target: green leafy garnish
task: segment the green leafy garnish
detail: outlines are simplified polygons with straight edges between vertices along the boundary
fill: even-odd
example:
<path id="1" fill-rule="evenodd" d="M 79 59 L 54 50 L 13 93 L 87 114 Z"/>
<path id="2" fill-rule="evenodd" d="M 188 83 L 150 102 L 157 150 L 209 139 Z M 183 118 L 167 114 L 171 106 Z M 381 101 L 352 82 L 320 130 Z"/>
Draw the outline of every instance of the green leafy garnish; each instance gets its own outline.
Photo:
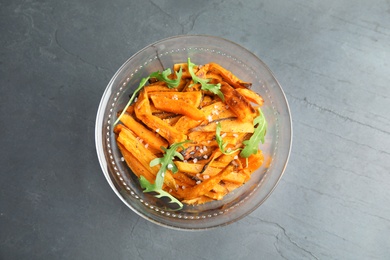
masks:
<path id="1" fill-rule="evenodd" d="M 265 136 L 267 128 L 267 123 L 263 113 L 262 112 L 260 108 L 259 109 L 259 116 L 257 116 L 254 120 L 254 126 L 256 126 L 253 134 L 250 138 L 249 140 L 242 141 L 245 146 L 243 150 L 241 151 L 240 156 L 244 158 L 249 158 L 252 154 L 256 154 L 258 151 L 259 142 L 264 143 L 265 139 Z"/>
<path id="2" fill-rule="evenodd" d="M 127 109 L 131 104 L 140 90 L 144 87 L 147 81 L 149 80 L 150 76 L 149 76 L 145 78 L 142 78 L 137 89 L 135 90 L 130 99 L 125 107 L 122 112 L 114 123 L 115 126 L 120 120 L 120 119 L 124 113 L 125 113 Z"/>
<path id="3" fill-rule="evenodd" d="M 183 208 L 183 204 L 177 199 L 167 192 L 162 189 L 164 181 L 165 171 L 169 170 L 173 173 L 175 173 L 179 170 L 173 161 L 174 157 L 176 157 L 183 161 L 184 159 L 183 155 L 176 150 L 180 147 L 184 148 L 182 146 L 184 143 L 191 142 L 188 140 L 181 142 L 172 144 L 169 148 L 161 147 L 165 152 L 162 158 L 154 158 L 150 163 L 150 167 L 157 166 L 155 165 L 161 164 L 160 168 L 156 176 L 154 184 L 151 184 L 145 177 L 141 176 L 139 180 L 141 186 L 144 190 L 144 192 L 155 192 L 158 194 L 154 196 L 158 198 L 164 197 L 168 197 L 170 199 L 169 203 L 175 203 L 179 205 L 179 209 Z"/>
<path id="4" fill-rule="evenodd" d="M 171 75 L 171 69 L 169 68 L 163 71 L 164 72 L 159 72 L 159 71 L 151 73 L 149 76 L 151 78 L 155 78 L 160 81 L 166 82 L 168 87 L 171 88 L 177 88 L 180 83 L 182 75 L 182 67 L 179 68 L 181 69 L 177 72 L 176 73 L 176 79 L 171 79 L 167 77 L 170 75 Z"/>
<path id="5" fill-rule="evenodd" d="M 224 143 L 221 134 L 221 125 L 219 121 L 216 126 L 216 141 L 219 147 L 221 152 L 227 155 L 233 154 L 234 153 L 240 149 L 233 150 L 231 151 L 227 151 L 226 149 L 227 143 Z"/>
<path id="6" fill-rule="evenodd" d="M 188 69 L 193 81 L 194 81 L 195 84 L 200 83 L 201 85 L 201 89 L 209 91 L 217 95 L 221 98 L 222 101 L 224 101 L 224 96 L 220 89 L 221 88 L 221 84 L 220 83 L 216 84 L 209 84 L 210 79 L 203 79 L 196 76 L 194 72 L 194 68 L 196 65 L 190 61 L 190 58 L 188 58 Z"/>

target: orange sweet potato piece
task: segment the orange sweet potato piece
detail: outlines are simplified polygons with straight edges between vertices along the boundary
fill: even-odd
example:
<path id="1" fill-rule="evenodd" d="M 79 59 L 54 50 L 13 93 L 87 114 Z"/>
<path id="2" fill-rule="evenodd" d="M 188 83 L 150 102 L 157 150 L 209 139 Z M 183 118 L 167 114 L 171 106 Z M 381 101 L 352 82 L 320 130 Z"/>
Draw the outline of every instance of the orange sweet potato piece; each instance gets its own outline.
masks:
<path id="1" fill-rule="evenodd" d="M 213 189 L 213 187 L 219 183 L 225 175 L 231 174 L 229 173 L 234 170 L 234 164 L 230 163 L 227 167 L 222 170 L 216 175 L 204 181 L 198 185 L 196 185 L 190 188 L 182 189 L 178 189 L 177 192 L 179 195 L 185 199 L 193 199 L 204 195 L 208 192 Z"/>
<path id="2" fill-rule="evenodd" d="M 181 66 L 182 69 L 182 80 L 187 79 L 192 79 L 191 74 L 189 72 L 188 68 L 188 64 L 186 63 L 176 63 L 178 64 L 174 64 L 173 69 L 175 71 L 179 71 Z"/>
<path id="3" fill-rule="evenodd" d="M 184 203 L 190 205 L 196 205 L 203 204 L 208 202 L 213 201 L 213 199 L 209 197 L 205 196 L 201 196 L 193 199 L 186 199 L 182 201 Z"/>
<path id="4" fill-rule="evenodd" d="M 239 121 L 239 120 L 235 118 L 231 118 L 229 119 L 225 119 L 218 121 L 216 120 L 206 125 L 201 125 L 197 127 L 190 129 L 189 132 L 197 131 L 204 132 L 215 132 L 217 123 L 220 122 L 223 132 L 232 133 L 253 133 L 254 131 L 254 127 L 252 123 L 247 121 L 245 122 Z"/>
<path id="5" fill-rule="evenodd" d="M 264 156 L 261 150 L 257 150 L 259 151 L 255 154 L 252 154 L 248 159 L 248 165 L 245 158 L 240 158 L 242 165 L 244 166 L 242 170 L 241 168 L 241 171 L 248 175 L 252 174 L 252 173 L 262 165 L 264 161 Z"/>
<path id="6" fill-rule="evenodd" d="M 231 172 L 231 173 L 227 175 L 221 180 L 226 181 L 234 183 L 241 184 L 241 185 L 247 181 L 248 179 L 248 175 L 245 174 L 240 172 Z"/>
<path id="7" fill-rule="evenodd" d="M 240 120 L 245 122 L 249 122 L 253 123 L 253 120 L 256 115 L 256 111 L 247 100 L 244 96 L 243 96 L 236 90 L 228 84 L 224 82 L 221 85 L 221 92 L 224 94 L 226 103 L 232 111 L 238 118 Z"/>
<path id="8" fill-rule="evenodd" d="M 208 147 L 216 147 L 219 145 L 217 144 L 215 136 L 215 132 L 214 132 L 193 131 L 188 134 L 188 139 L 190 140 L 197 145 L 200 145 Z M 224 142 L 232 145 L 236 145 L 240 139 L 238 134 L 226 133 L 226 135 L 223 139 Z"/>
<path id="9" fill-rule="evenodd" d="M 124 148 L 131 153 L 132 153 L 133 157 L 137 158 L 144 168 L 147 169 L 149 168 L 151 172 L 155 177 L 159 169 L 159 166 L 155 166 L 151 167 L 149 165 L 150 161 L 151 161 L 157 157 L 143 145 L 130 130 L 125 127 L 123 127 L 119 133 L 117 138 L 117 142 L 123 145 Z M 172 188 L 176 188 L 176 184 L 174 179 L 170 173 L 166 172 L 164 179 L 164 184 Z"/>
<path id="10" fill-rule="evenodd" d="M 196 185 L 196 181 L 191 178 L 187 175 L 181 172 L 178 172 L 173 175 L 173 176 L 176 181 L 177 184 L 186 186 L 187 187 L 191 187 L 195 185 Z"/>
<path id="11" fill-rule="evenodd" d="M 154 106 L 158 109 L 165 111 L 183 115 L 187 116 L 195 120 L 204 120 L 205 116 L 202 111 L 184 101 L 180 100 L 172 99 L 167 97 L 161 96 L 159 97 L 155 96 L 151 96 Z"/>
<path id="12" fill-rule="evenodd" d="M 233 73 L 219 65 L 220 64 L 213 63 L 209 63 L 209 70 L 214 73 L 221 75 L 224 81 L 236 88 L 247 88 L 251 86 L 252 84 L 248 82 L 245 82 L 240 79 L 233 74 Z"/>
<path id="13" fill-rule="evenodd" d="M 126 114 L 123 114 L 121 118 L 121 122 L 128 128 L 133 131 L 136 135 L 146 141 L 148 145 L 162 152 L 161 146 L 166 147 L 168 146 L 168 144 L 166 140 L 165 140 L 160 136 L 146 128 L 144 125 L 138 122 L 132 117 L 129 115 L 125 113 Z"/>
<path id="14" fill-rule="evenodd" d="M 163 137 L 171 144 L 181 142 L 187 139 L 187 136 L 180 132 L 170 125 L 161 119 L 157 117 L 153 116 L 150 109 L 149 100 L 145 91 L 142 91 L 140 94 L 135 107 L 135 113 L 138 119 L 139 119 L 146 125 L 150 128 L 157 132 Z"/>
<path id="15" fill-rule="evenodd" d="M 215 200 L 220 200 L 229 192 L 227 188 L 223 185 L 220 184 L 222 183 L 219 183 L 215 185 L 209 192 L 205 193 L 205 197 L 206 196 Z"/>
<path id="16" fill-rule="evenodd" d="M 263 105 L 264 101 L 264 100 L 260 95 L 253 91 L 249 89 L 243 88 L 237 88 L 236 90 L 249 101 L 257 104 L 261 106 Z"/>
<path id="17" fill-rule="evenodd" d="M 160 81 L 156 81 L 156 82 L 150 84 L 144 87 L 145 91 L 150 92 L 177 92 L 177 89 L 173 88 L 169 88 L 165 82 Z"/>
<path id="18" fill-rule="evenodd" d="M 240 187 L 241 186 L 243 185 L 240 183 L 236 183 L 225 181 L 224 182 L 224 187 L 229 191 L 227 192 L 231 192 L 236 189 Z"/>
<path id="19" fill-rule="evenodd" d="M 207 120 L 201 121 L 197 120 L 193 120 L 192 118 L 185 116 L 184 116 L 178 120 L 176 124 L 174 125 L 176 129 L 184 133 L 184 134 L 188 134 L 190 129 L 194 128 L 200 125 L 205 125 L 212 121 L 216 119 L 223 119 L 228 118 L 235 117 L 235 115 L 231 110 L 227 109 L 225 105 L 221 102 L 217 102 L 210 104 L 202 108 L 201 109 Z"/>
<path id="20" fill-rule="evenodd" d="M 151 101 L 161 98 L 167 98 L 172 100 L 173 101 L 177 100 L 185 102 L 194 107 L 199 107 L 200 104 L 202 100 L 202 92 L 200 91 L 186 92 L 154 92 L 148 91 L 148 96 L 153 100 Z"/>
<path id="21" fill-rule="evenodd" d="M 118 141 L 118 146 L 124 159 L 126 163 L 135 175 L 139 178 L 140 176 L 144 176 L 150 183 L 154 183 L 155 179 L 155 175 L 151 172 L 151 168 L 150 167 L 146 167 L 131 153 L 120 143 Z"/>
<path id="22" fill-rule="evenodd" d="M 221 75 L 211 71 L 208 71 L 206 75 L 206 78 L 211 80 L 209 81 L 212 82 L 214 81 L 217 82 L 222 82 L 223 80 L 223 79 Z"/>

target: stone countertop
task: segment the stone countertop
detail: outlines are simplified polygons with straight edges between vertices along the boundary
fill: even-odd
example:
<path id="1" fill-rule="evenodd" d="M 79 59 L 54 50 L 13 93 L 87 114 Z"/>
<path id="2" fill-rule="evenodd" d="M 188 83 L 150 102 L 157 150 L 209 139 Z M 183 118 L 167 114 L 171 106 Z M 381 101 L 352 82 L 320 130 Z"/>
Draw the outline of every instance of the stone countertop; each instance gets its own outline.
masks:
<path id="1" fill-rule="evenodd" d="M 0 259 L 388 259 L 390 255 L 390 84 L 390 1 L 310 1 L 306 0 L 250 1 L 142 1 L 138 0 L 88 1 L 15 1 L 0 2 L 0 130 Z M 281 181 L 268 200 L 252 214 L 233 224 L 209 231 L 186 232 L 167 229 L 144 220 L 125 206 L 114 193 L 103 176 L 95 151 L 94 134 L 95 118 L 100 99 L 110 79 L 125 60 L 145 46 L 160 39 L 179 34 L 204 34 L 220 36 L 238 43 L 254 53 L 270 67 L 283 87 L 291 108 L 294 130 L 293 146 L 289 164 Z"/>

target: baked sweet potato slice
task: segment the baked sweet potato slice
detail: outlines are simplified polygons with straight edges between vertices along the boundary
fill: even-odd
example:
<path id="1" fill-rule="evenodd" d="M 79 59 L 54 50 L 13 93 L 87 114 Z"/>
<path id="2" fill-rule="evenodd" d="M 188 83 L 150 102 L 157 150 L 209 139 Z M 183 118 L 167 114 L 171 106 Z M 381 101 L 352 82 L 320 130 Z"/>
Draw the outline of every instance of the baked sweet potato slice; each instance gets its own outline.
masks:
<path id="1" fill-rule="evenodd" d="M 184 203 L 190 205 L 195 205 L 204 204 L 208 202 L 215 200 L 211 198 L 206 196 L 202 196 L 192 199 L 186 199 L 182 201 Z"/>
<path id="2" fill-rule="evenodd" d="M 178 120 L 178 122 L 174 125 L 177 130 L 184 133 L 184 134 L 188 134 L 190 129 L 194 128 L 200 125 L 206 125 L 210 122 L 216 119 L 223 119 L 228 118 L 235 117 L 234 113 L 225 107 L 227 106 L 222 103 L 223 102 L 215 102 L 213 103 L 203 107 L 200 109 L 206 118 L 207 119 L 202 121 L 192 119 L 191 117 L 185 116 L 184 116 Z"/>
<path id="3" fill-rule="evenodd" d="M 249 175 L 251 174 L 263 164 L 264 160 L 264 156 L 261 150 L 259 149 L 257 153 L 252 155 L 248 158 L 248 161 L 245 160 L 247 159 L 241 158 L 240 158 L 242 165 L 244 165 L 243 169 L 240 170 L 243 172 L 245 172 L 245 174 Z"/>
<path id="4" fill-rule="evenodd" d="M 151 171 L 150 167 L 146 167 L 131 153 L 120 143 L 118 141 L 118 147 L 126 163 L 135 175 L 139 178 L 140 176 L 144 176 L 150 183 L 154 183 L 155 179 L 155 176 Z"/>
<path id="5" fill-rule="evenodd" d="M 182 197 L 185 199 L 194 199 L 194 198 L 202 196 L 209 192 L 216 185 L 221 181 L 223 177 L 228 175 L 230 172 L 234 171 L 234 165 L 235 164 L 231 163 L 229 165 L 222 170 L 216 175 L 204 181 L 198 185 L 192 186 L 194 187 L 183 189 L 178 189 L 177 192 Z"/>
<path id="6" fill-rule="evenodd" d="M 147 91 L 148 95 L 152 100 L 153 101 L 157 99 L 163 98 L 167 98 L 173 101 L 178 100 L 178 101 L 182 101 L 188 104 L 189 105 L 197 108 L 201 104 L 202 98 L 202 92 L 200 91 L 186 92 L 176 92 L 178 91 L 172 92 L 155 92 Z"/>
<path id="7" fill-rule="evenodd" d="M 261 106 L 263 105 L 264 101 L 264 100 L 260 95 L 253 91 L 249 89 L 243 88 L 237 88 L 236 91 L 240 93 L 243 96 L 249 101 L 257 104 Z"/>
<path id="8" fill-rule="evenodd" d="M 223 132 L 234 133 L 253 133 L 254 129 L 254 127 L 252 123 L 247 121 L 243 122 L 235 118 L 229 118 L 231 119 L 216 120 L 206 125 L 203 125 L 190 129 L 189 132 L 199 131 L 202 132 L 215 132 L 216 130 L 217 123 L 220 122 Z"/>
<path id="9" fill-rule="evenodd" d="M 204 120 L 205 116 L 203 112 L 192 105 L 182 100 L 178 100 L 166 97 L 160 96 L 161 97 L 155 96 L 151 96 L 154 106 L 158 109 L 169 112 L 184 115 L 189 117 L 194 120 Z"/>
<path id="10" fill-rule="evenodd" d="M 256 111 L 251 105 L 245 97 L 243 96 L 236 90 L 228 84 L 224 82 L 221 85 L 221 90 L 225 97 L 225 101 L 226 103 L 239 120 L 246 122 L 250 122 L 253 123 L 253 120 L 256 115 Z"/>
<path id="11" fill-rule="evenodd" d="M 182 80 L 188 79 L 192 79 L 191 75 L 188 69 L 188 64 L 186 63 L 178 63 L 173 65 L 173 70 L 175 71 L 179 71 L 181 67 L 182 69 Z"/>
<path id="12" fill-rule="evenodd" d="M 124 126 L 119 133 L 117 137 L 117 142 L 119 143 L 136 158 L 142 164 L 143 168 L 147 169 L 149 168 L 151 172 L 155 177 L 159 169 L 159 166 L 150 167 L 149 162 L 157 157 L 143 145 L 131 131 Z M 176 188 L 176 184 L 174 179 L 170 173 L 166 172 L 164 179 L 164 184 L 172 188 Z"/>
<path id="13" fill-rule="evenodd" d="M 178 143 L 183 141 L 187 139 L 187 136 L 180 132 L 170 125 L 161 119 L 157 117 L 153 116 L 150 109 L 149 100 L 145 91 L 142 91 L 140 94 L 135 106 L 135 113 L 138 118 L 146 125 L 150 128 L 157 132 L 169 142 L 169 144 Z"/>
<path id="14" fill-rule="evenodd" d="M 225 181 L 224 182 L 223 184 L 224 186 L 228 191 L 229 192 L 231 192 L 236 189 L 242 186 L 242 183 L 238 183 Z"/>
<path id="15" fill-rule="evenodd" d="M 236 88 L 249 88 L 252 84 L 248 82 L 246 82 L 240 79 L 236 76 L 230 71 L 224 68 L 218 64 L 214 63 L 209 63 L 209 70 L 214 73 L 217 74 L 221 75 L 222 79 L 231 85 Z"/>
<path id="16" fill-rule="evenodd" d="M 165 147 L 169 146 L 168 145 L 167 141 L 162 138 L 162 137 L 151 131 L 142 124 L 137 121 L 131 116 L 127 113 L 123 114 L 121 118 L 121 122 L 129 129 L 134 132 L 137 136 L 145 140 L 149 146 L 154 148 L 162 152 L 161 146 Z"/>
<path id="17" fill-rule="evenodd" d="M 245 174 L 240 172 L 231 172 L 231 173 L 227 175 L 223 178 L 222 177 L 222 181 L 226 181 L 242 185 L 244 183 L 248 180 L 248 175 Z"/>

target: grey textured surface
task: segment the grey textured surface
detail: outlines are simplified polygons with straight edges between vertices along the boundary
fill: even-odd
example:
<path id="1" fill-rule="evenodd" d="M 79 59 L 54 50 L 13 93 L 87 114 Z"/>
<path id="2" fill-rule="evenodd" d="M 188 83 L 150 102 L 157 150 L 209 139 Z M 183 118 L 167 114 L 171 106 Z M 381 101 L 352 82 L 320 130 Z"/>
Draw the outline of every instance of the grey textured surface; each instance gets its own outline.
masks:
<path id="1" fill-rule="evenodd" d="M 0 1 L 0 167 L 0 259 L 390 259 L 390 100 L 390 2 L 383 0 L 373 1 L 313 1 L 309 0 L 245 1 L 143 1 L 139 0 L 87 1 Z M 141 48 L 157 40 L 179 34 L 206 34 L 220 36 L 241 44 L 266 62 L 283 86 L 292 110 L 294 130 L 294 142 L 289 164 L 281 182 L 268 200 L 252 214 L 238 222 L 222 228 L 200 232 L 183 232 L 166 229 L 147 222 L 125 207 L 108 185 L 101 171 L 95 151 L 94 126 L 97 108 L 102 94 L 110 78 L 125 60 Z"/>

